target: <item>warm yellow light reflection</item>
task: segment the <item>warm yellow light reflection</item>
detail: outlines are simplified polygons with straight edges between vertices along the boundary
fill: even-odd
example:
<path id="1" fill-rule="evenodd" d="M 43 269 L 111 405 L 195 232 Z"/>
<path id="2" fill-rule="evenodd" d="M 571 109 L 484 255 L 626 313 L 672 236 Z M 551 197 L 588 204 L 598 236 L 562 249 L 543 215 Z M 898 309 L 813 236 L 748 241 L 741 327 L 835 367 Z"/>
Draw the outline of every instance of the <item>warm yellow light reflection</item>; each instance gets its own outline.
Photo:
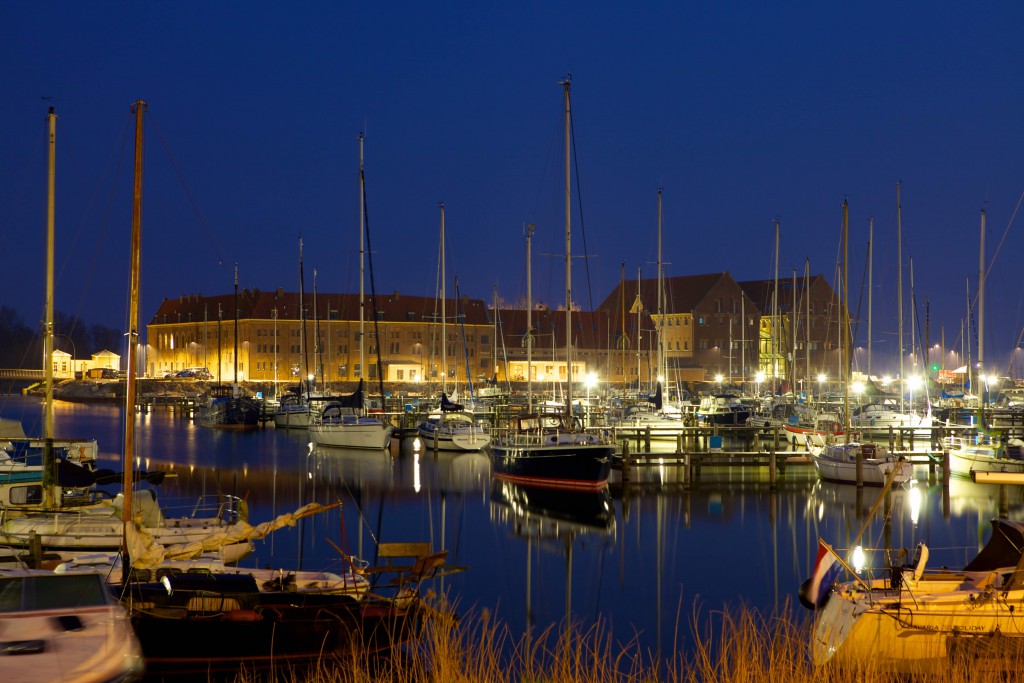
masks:
<path id="1" fill-rule="evenodd" d="M 419 493 L 421 489 L 420 468 L 420 455 L 418 451 L 414 453 L 414 492 Z"/>
<path id="2" fill-rule="evenodd" d="M 413 450 L 417 452 L 422 449 L 422 443 L 419 436 L 414 438 L 413 445 Z"/>
<path id="3" fill-rule="evenodd" d="M 915 486 L 916 482 L 912 480 L 910 483 L 910 487 L 908 495 L 910 510 L 912 524 L 916 525 L 918 523 L 922 501 L 922 491 Z"/>

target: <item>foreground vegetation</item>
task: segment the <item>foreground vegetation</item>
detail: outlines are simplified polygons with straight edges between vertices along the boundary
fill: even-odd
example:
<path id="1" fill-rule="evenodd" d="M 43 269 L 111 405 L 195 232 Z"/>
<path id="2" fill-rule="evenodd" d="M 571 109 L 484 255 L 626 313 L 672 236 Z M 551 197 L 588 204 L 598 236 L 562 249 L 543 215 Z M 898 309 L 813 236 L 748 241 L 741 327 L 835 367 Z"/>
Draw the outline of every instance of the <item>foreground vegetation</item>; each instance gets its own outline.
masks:
<path id="1" fill-rule="evenodd" d="M 541 633 L 514 636 L 486 611 L 459 619 L 449 610 L 442 610 L 429 622 L 416 652 L 392 656 L 383 661 L 359 654 L 324 662 L 312 670 L 240 674 L 235 683 L 279 682 L 294 683 L 407 683 L 417 682 L 530 683 L 735 683 L 880 683 L 895 679 L 866 661 L 857 671 L 812 667 L 807 656 L 811 621 L 803 612 L 768 618 L 753 610 L 694 614 L 688 624 L 682 624 L 673 651 L 661 654 L 643 651 L 635 642 L 614 642 L 605 622 L 586 627 L 574 624 L 549 628 Z M 952 663 L 949 672 L 941 678 L 944 683 L 982 683 L 1015 680 L 1015 672 L 988 672 Z"/>

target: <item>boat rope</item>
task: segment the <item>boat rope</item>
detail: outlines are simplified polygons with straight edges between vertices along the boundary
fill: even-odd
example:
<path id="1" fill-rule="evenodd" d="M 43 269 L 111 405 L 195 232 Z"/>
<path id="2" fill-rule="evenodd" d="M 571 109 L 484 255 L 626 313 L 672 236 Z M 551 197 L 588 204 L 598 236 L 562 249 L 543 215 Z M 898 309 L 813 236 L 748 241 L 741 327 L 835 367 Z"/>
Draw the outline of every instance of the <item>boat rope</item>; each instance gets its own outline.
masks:
<path id="1" fill-rule="evenodd" d="M 204 230 L 210 242 L 217 257 L 218 264 L 224 265 L 223 253 L 200 208 L 179 166 L 171 153 L 169 148 L 157 125 L 153 115 L 147 111 L 150 123 L 159 140 L 170 163 L 176 174 L 184 192 L 192 207 L 200 224 Z"/>

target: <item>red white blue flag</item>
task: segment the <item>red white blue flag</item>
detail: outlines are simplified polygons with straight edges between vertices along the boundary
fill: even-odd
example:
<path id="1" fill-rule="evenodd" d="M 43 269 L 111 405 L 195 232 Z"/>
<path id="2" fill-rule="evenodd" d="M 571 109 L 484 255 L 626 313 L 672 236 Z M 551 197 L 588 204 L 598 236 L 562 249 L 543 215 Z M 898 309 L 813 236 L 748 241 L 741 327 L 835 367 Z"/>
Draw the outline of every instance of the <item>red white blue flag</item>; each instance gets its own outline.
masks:
<path id="1" fill-rule="evenodd" d="M 837 580 L 843 568 L 843 564 L 838 556 L 829 545 L 819 538 L 819 546 L 816 561 L 812 573 L 805 590 L 805 598 L 817 607 L 821 607 L 824 603 L 831 587 Z"/>

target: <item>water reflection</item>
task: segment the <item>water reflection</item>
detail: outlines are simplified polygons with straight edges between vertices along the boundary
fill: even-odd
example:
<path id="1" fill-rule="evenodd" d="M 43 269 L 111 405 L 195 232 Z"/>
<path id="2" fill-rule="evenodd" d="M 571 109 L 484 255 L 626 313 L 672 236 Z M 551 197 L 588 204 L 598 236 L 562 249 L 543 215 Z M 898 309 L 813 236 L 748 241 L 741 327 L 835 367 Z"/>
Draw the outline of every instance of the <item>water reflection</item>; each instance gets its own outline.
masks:
<path id="1" fill-rule="evenodd" d="M 777 611 L 793 596 L 813 563 L 819 535 L 838 548 L 848 548 L 860 533 L 867 567 L 879 559 L 876 549 L 911 549 L 924 540 L 932 550 L 932 564 L 959 567 L 976 554 L 990 531 L 989 519 L 1003 512 L 1014 520 L 1024 517 L 1024 488 L 983 485 L 954 478 L 946 489 L 920 467 L 915 485 L 878 499 L 878 490 L 818 482 L 810 465 L 789 465 L 772 488 L 766 468 L 706 468 L 695 481 L 668 461 L 634 469 L 625 483 L 615 472 L 609 490 L 603 493 L 547 492 L 493 480 L 488 453 L 433 452 L 429 447 L 395 439 L 389 452 L 310 449 L 308 435 L 300 430 L 264 430 L 234 433 L 202 429 L 180 414 L 161 409 L 137 415 L 137 457 L 144 468 L 174 473 L 159 489 L 164 500 L 225 492 L 247 498 L 251 521 L 261 522 L 310 502 L 342 502 L 342 508 L 275 533 L 257 545 L 251 564 L 325 570 L 340 567 L 339 549 L 371 560 L 378 541 L 429 541 L 433 548 L 450 550 L 449 563 L 470 566 L 470 571 L 447 578 L 445 586 L 465 608 L 491 608 L 513 631 L 563 622 L 568 612 L 577 624 L 607 618 L 621 641 L 635 637 L 652 651 L 671 652 L 676 634 L 699 602 L 706 614 L 727 604 Z M 117 466 L 123 435 L 123 409 L 113 406 L 56 403 L 57 436 L 98 439 L 103 466 Z M 41 414 L 37 398 L 0 396 L 0 416 L 21 419 L 29 433 Z"/>
<path id="2" fill-rule="evenodd" d="M 561 620 L 568 627 L 573 617 L 572 601 L 573 597 L 574 557 L 577 539 L 595 537 L 608 551 L 614 544 L 616 517 L 611 496 L 607 489 L 600 491 L 585 491 L 523 485 L 494 478 L 491 485 L 491 519 L 509 529 L 516 538 L 524 539 L 527 544 L 525 571 L 525 623 L 528 630 L 537 624 L 534 608 L 533 573 L 535 563 L 541 569 L 545 568 L 545 560 L 551 556 L 560 557 L 564 562 L 564 613 Z M 591 552 L 585 555 L 584 576 L 591 568 Z M 559 621 L 551 615 L 544 621 Z"/>

